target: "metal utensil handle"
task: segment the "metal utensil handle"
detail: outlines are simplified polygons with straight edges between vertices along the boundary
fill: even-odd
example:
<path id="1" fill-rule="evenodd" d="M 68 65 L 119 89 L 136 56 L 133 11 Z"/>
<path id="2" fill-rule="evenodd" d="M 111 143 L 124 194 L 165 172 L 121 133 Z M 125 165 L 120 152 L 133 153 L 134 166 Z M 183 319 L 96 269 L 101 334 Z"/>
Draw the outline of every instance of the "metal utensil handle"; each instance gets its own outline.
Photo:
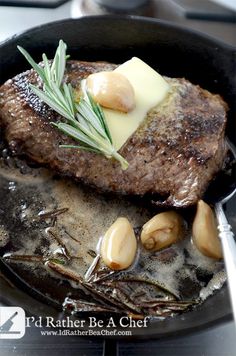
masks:
<path id="1" fill-rule="evenodd" d="M 232 307 L 235 321 L 236 323 L 236 244 L 234 239 L 234 235 L 231 229 L 231 227 L 227 220 L 223 210 L 222 205 L 218 203 L 215 207 L 216 215 L 219 223 L 218 228 L 219 232 L 219 236 L 221 240 L 224 257 L 224 260 L 226 268 L 228 280 L 228 284 L 231 300 Z"/>

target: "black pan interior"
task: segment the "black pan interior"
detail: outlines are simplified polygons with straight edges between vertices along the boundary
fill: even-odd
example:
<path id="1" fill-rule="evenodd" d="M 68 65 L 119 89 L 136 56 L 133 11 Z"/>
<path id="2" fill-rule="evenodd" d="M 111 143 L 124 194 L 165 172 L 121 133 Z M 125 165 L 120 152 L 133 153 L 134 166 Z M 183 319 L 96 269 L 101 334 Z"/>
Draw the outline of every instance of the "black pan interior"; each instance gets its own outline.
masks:
<path id="1" fill-rule="evenodd" d="M 96 60 L 104 60 L 116 63 L 120 63 L 134 56 L 138 56 L 152 66 L 162 74 L 174 77 L 184 77 L 210 91 L 221 94 L 230 107 L 227 130 L 227 135 L 236 144 L 236 49 L 196 32 L 193 32 L 166 22 L 136 17 L 120 17 L 102 16 L 98 17 L 87 17 L 76 20 L 66 20 L 45 25 L 35 28 L 11 39 L 0 45 L 0 84 L 6 80 L 28 68 L 27 64 L 15 46 L 20 45 L 26 49 L 39 61 L 43 52 L 47 52 L 49 59 L 53 54 L 61 37 L 68 45 L 68 51 L 73 59 L 98 61 Z M 231 313 L 226 286 L 195 310 L 178 317 L 160 322 L 153 322 L 147 330 L 137 329 L 133 332 L 133 336 L 158 337 L 198 329 L 228 319 Z M 235 198 L 226 208 L 229 219 L 233 226 L 234 231 L 236 231 L 235 219 L 236 213 Z"/>

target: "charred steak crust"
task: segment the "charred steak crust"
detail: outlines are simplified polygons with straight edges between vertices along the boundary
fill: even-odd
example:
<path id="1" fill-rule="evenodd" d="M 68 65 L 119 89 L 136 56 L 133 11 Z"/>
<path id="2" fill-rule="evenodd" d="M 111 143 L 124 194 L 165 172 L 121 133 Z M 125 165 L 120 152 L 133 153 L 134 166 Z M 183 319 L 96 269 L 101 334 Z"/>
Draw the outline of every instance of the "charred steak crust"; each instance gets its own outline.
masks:
<path id="1" fill-rule="evenodd" d="M 18 155 L 23 154 L 36 161 L 57 171 L 63 175 L 69 176 L 104 191 L 135 195 L 156 194 L 165 197 L 164 203 L 171 206 L 182 207 L 195 204 L 202 195 L 213 177 L 222 167 L 226 151 L 224 137 L 227 106 L 219 95 L 214 95 L 184 79 L 174 79 L 166 78 L 171 87 L 168 97 L 159 105 L 150 111 L 138 130 L 130 137 L 120 150 L 121 155 L 129 162 L 129 168 L 123 172 L 119 163 L 96 154 L 88 152 L 59 148 L 59 144 L 67 144 L 74 141 L 61 133 L 49 123 L 63 119 L 38 99 L 29 88 L 29 83 L 41 85 L 40 81 L 35 72 L 31 70 L 18 75 L 0 87 L 0 121 L 5 133 L 5 137 L 14 153 Z M 115 65 L 103 62 L 92 62 L 68 61 L 65 80 L 71 83 L 73 87 L 79 87 L 80 81 L 91 73 L 114 69 Z"/>

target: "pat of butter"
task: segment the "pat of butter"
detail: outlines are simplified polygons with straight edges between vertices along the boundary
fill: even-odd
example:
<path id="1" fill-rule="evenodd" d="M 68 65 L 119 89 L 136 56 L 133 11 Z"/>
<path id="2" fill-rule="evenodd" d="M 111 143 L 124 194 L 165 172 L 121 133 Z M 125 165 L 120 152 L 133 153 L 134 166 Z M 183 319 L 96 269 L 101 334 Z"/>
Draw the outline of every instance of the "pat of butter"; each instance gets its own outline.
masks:
<path id="1" fill-rule="evenodd" d="M 127 113 L 123 113 L 113 110 L 104 108 L 104 112 L 114 145 L 118 151 L 131 135 L 136 131 L 140 124 L 145 118 L 148 111 L 159 104 L 165 97 L 169 89 L 169 85 L 160 74 L 159 74 L 139 58 L 133 57 L 132 59 L 124 63 L 114 70 L 124 75 L 130 82 L 133 87 L 135 94 L 135 102 L 136 106 L 135 109 Z"/>

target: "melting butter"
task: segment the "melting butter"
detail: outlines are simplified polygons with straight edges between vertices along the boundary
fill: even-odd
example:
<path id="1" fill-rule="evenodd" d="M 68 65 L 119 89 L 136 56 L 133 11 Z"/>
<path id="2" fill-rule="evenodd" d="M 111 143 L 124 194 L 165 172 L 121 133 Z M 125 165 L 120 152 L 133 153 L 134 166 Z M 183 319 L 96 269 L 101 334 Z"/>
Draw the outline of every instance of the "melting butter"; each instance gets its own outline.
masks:
<path id="1" fill-rule="evenodd" d="M 133 87 L 135 94 L 135 107 L 131 112 L 123 113 L 113 110 L 104 108 L 104 112 L 111 134 L 115 148 L 119 150 L 131 135 L 136 131 L 140 124 L 145 118 L 148 111 L 159 104 L 165 97 L 169 89 L 169 84 L 164 79 L 164 78 L 148 65 L 137 57 L 133 57 L 132 59 L 124 63 L 115 69 L 115 71 L 124 75 L 129 81 Z"/>

